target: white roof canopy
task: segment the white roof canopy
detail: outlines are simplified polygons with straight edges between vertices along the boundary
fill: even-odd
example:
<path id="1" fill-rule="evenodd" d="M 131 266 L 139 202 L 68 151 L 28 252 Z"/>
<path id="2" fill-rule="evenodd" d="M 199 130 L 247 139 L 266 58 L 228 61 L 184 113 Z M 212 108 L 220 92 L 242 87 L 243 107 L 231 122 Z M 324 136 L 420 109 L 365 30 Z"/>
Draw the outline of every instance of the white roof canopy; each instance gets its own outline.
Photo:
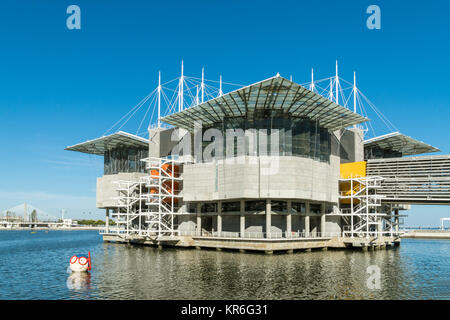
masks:
<path id="1" fill-rule="evenodd" d="M 240 117 L 263 109 L 282 110 L 290 114 L 295 117 L 302 117 L 320 121 L 319 125 L 332 131 L 367 121 L 368 119 L 320 95 L 305 88 L 298 84 L 277 75 L 276 76 L 236 90 L 174 114 L 169 115 L 161 119 L 162 121 L 172 125 L 192 131 L 193 130 L 195 121 L 201 121 L 204 127 L 212 125 L 215 123 L 222 122 L 224 118 Z"/>
<path id="2" fill-rule="evenodd" d="M 65 150 L 76 151 L 84 153 L 94 154 L 99 155 L 104 155 L 105 151 L 108 150 L 114 149 L 118 147 L 148 148 L 148 139 L 143 138 L 132 134 L 121 131 L 119 132 L 91 140 L 71 146 L 65 148 Z"/>
<path id="3" fill-rule="evenodd" d="M 369 148 L 374 147 L 386 150 L 390 150 L 402 153 L 402 155 L 415 155 L 419 154 L 435 152 L 439 152 L 440 150 L 434 147 L 423 142 L 397 132 L 392 133 L 369 139 L 364 141 L 364 147 Z"/>

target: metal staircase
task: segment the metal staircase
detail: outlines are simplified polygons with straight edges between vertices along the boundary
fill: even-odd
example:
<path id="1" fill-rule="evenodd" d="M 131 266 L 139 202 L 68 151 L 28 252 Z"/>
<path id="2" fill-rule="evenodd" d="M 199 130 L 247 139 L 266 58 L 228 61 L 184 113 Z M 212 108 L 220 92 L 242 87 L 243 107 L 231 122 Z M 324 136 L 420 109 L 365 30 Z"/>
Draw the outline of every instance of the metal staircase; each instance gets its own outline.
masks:
<path id="1" fill-rule="evenodd" d="M 377 194 L 377 189 L 380 188 L 383 178 L 379 176 L 373 176 L 369 177 L 353 177 L 345 179 L 340 179 L 341 183 L 351 184 L 349 190 L 340 191 L 340 202 L 349 202 L 347 207 L 341 208 L 339 215 L 341 215 L 345 224 L 343 227 L 343 235 L 349 237 L 378 237 L 388 234 L 392 235 L 394 230 L 392 229 L 393 223 L 391 219 L 391 214 L 385 212 L 386 206 L 382 205 L 382 200 L 385 196 Z"/>
<path id="2" fill-rule="evenodd" d="M 118 227 L 116 232 L 122 234 L 129 236 L 145 238 L 149 238 L 154 240 L 164 236 L 173 236 L 178 232 L 175 228 L 174 217 L 178 212 L 182 198 L 181 189 L 182 180 L 181 171 L 182 162 L 173 159 L 163 158 L 150 158 L 144 159 L 149 175 L 141 178 L 137 181 L 116 181 L 117 187 L 118 197 L 116 197 L 116 211 L 112 216 L 116 221 Z"/>

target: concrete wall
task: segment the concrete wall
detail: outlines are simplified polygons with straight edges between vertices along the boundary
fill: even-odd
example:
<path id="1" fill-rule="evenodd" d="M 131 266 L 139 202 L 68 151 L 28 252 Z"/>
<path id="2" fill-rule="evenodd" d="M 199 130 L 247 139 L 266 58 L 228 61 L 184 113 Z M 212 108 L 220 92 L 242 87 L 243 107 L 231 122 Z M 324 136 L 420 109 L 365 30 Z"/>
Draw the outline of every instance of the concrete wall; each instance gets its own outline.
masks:
<path id="1" fill-rule="evenodd" d="M 342 231 L 342 221 L 341 216 L 332 216 L 328 215 L 327 217 L 326 215 L 325 229 L 326 232 L 339 233 Z"/>
<path id="2" fill-rule="evenodd" d="M 192 134 L 187 131 L 183 129 L 178 129 L 172 128 L 168 129 L 160 128 L 153 128 L 149 130 L 149 156 L 158 158 L 162 157 L 166 157 L 173 154 L 179 155 L 179 148 L 175 148 L 179 143 L 182 139 L 186 138 L 187 145 L 186 150 L 181 151 L 181 155 L 184 155 L 186 158 L 191 159 L 191 154 L 193 150 L 193 139 Z M 180 143 L 180 147 L 185 144 Z"/>
<path id="3" fill-rule="evenodd" d="M 188 164 L 184 166 L 183 181 L 183 195 L 184 201 L 206 201 L 244 198 L 251 199 L 265 198 L 286 199 L 306 199 L 315 201 L 338 202 L 339 157 L 331 156 L 330 163 L 321 162 L 306 158 L 288 156 L 278 157 L 257 157 L 247 156 L 234 158 L 235 161 L 229 160 L 204 163 Z"/>
<path id="4" fill-rule="evenodd" d="M 117 184 L 114 183 L 114 181 L 122 180 L 129 181 L 137 181 L 141 177 L 145 176 L 145 173 L 121 173 L 117 174 L 111 175 L 106 175 L 102 177 L 97 178 L 96 191 L 96 208 L 109 208 L 116 207 L 116 201 L 118 201 L 113 198 L 118 196 L 117 189 Z"/>
<path id="5" fill-rule="evenodd" d="M 364 133 L 362 129 L 356 128 L 352 128 L 350 129 L 344 129 L 336 131 L 332 136 L 332 145 L 331 143 L 332 151 L 332 155 L 339 156 L 341 159 L 341 163 L 364 161 Z"/>

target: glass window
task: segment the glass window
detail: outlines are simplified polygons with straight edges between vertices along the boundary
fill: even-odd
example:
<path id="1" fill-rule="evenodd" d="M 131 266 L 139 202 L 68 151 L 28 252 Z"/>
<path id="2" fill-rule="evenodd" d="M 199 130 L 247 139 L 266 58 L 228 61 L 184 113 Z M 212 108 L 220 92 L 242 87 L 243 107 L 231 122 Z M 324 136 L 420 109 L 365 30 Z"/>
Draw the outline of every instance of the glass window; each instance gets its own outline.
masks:
<path id="1" fill-rule="evenodd" d="M 201 208 L 201 212 L 204 213 L 218 212 L 217 211 L 217 203 L 204 203 Z"/>
<path id="2" fill-rule="evenodd" d="M 321 204 L 311 203 L 310 206 L 310 213 L 314 213 L 318 214 L 322 213 L 321 210 Z"/>
<path id="3" fill-rule="evenodd" d="M 305 213 L 306 211 L 306 207 L 305 203 L 299 202 L 292 202 L 291 206 L 293 211 L 299 213 Z"/>
<path id="4" fill-rule="evenodd" d="M 196 213 L 196 203 L 188 203 L 187 208 L 188 212 L 191 213 Z"/>
<path id="5" fill-rule="evenodd" d="M 105 175 L 121 173 L 122 172 L 145 172 L 145 162 L 139 160 L 148 157 L 148 149 L 141 149 L 121 147 L 105 151 L 104 156 L 104 173 Z"/>
<path id="6" fill-rule="evenodd" d="M 253 201 L 246 201 L 245 204 L 245 211 L 265 211 L 266 207 L 266 201 L 262 200 L 257 200 Z"/>
<path id="7" fill-rule="evenodd" d="M 223 202 L 222 205 L 222 212 L 240 212 L 240 202 Z"/>
<path id="8" fill-rule="evenodd" d="M 329 158 L 331 153 L 331 136 L 327 129 L 321 128 L 319 120 L 313 120 L 305 118 L 299 118 L 293 117 L 289 114 L 279 110 L 256 110 L 252 113 L 249 113 L 245 116 L 224 119 L 223 123 L 217 123 L 212 126 L 221 131 L 224 137 L 223 142 L 224 154 L 226 154 L 226 129 L 243 129 L 247 131 L 245 139 L 234 139 L 232 155 L 237 156 L 237 142 L 245 140 L 245 154 L 255 154 L 250 149 L 255 150 L 257 155 L 264 155 L 268 154 L 284 156 L 296 156 L 312 158 L 321 161 L 329 162 Z M 278 138 L 278 148 L 271 149 L 273 139 Z M 248 136 L 249 130 L 254 130 L 254 134 L 253 138 Z M 203 150 L 210 142 L 203 142 Z M 204 132 L 209 128 L 203 128 Z M 266 140 L 266 144 L 260 145 Z"/>
<path id="9" fill-rule="evenodd" d="M 271 201 L 271 210 L 274 211 L 283 212 L 287 212 L 287 202 L 285 201 Z"/>

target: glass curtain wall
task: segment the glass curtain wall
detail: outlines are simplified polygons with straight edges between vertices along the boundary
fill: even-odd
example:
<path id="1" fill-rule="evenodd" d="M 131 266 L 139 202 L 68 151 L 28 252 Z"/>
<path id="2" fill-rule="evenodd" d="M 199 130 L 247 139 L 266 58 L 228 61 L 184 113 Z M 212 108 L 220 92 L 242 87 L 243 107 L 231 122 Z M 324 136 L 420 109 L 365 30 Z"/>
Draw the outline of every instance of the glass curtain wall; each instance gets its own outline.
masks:
<path id="1" fill-rule="evenodd" d="M 292 117 L 287 114 L 275 114 L 271 116 L 269 110 L 262 110 L 267 112 L 262 112 L 249 117 L 225 118 L 223 123 L 217 123 L 213 128 L 220 130 L 223 137 L 223 154 L 226 155 L 226 135 L 227 129 L 243 129 L 245 133 L 245 155 L 265 155 L 296 156 L 310 158 L 314 159 L 318 161 L 329 162 L 331 150 L 331 136 L 327 129 L 320 127 L 320 122 L 305 118 L 298 118 Z M 234 137 L 234 156 L 238 155 L 238 144 L 239 138 Z M 275 145 L 272 151 L 271 142 L 278 134 L 278 151 Z M 213 142 L 210 141 L 203 141 L 203 150 Z M 267 148 L 263 142 L 263 139 L 267 139 Z M 203 135 L 208 129 L 210 128 L 203 128 Z M 250 148 L 253 143 L 254 149 Z M 267 138 L 263 137 L 267 134 Z"/>
<path id="2" fill-rule="evenodd" d="M 107 175 L 120 173 L 145 172 L 145 162 L 139 160 L 148 157 L 148 149 L 143 149 L 129 148 L 123 147 L 121 148 L 112 149 L 106 151 L 104 155 L 104 174 Z"/>

